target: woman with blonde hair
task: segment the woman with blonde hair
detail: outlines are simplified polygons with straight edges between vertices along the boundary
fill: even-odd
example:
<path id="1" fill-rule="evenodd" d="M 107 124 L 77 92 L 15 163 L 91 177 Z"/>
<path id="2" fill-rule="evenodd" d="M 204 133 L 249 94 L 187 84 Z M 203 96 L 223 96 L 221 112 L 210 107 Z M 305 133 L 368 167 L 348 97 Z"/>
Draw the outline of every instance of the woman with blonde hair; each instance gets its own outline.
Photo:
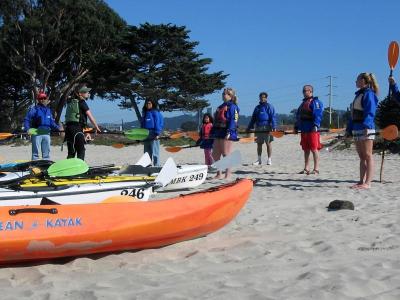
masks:
<path id="1" fill-rule="evenodd" d="M 378 100 L 377 96 L 379 89 L 375 76 L 371 73 L 362 73 L 358 75 L 356 82 L 356 86 L 358 89 L 355 94 L 355 97 L 351 105 L 351 116 L 346 129 L 346 136 L 353 136 L 355 143 L 357 152 L 360 159 L 360 178 L 358 182 L 350 188 L 357 189 L 369 189 L 373 178 L 374 167 L 373 152 L 373 143 L 375 131 L 375 126 L 374 121 Z"/>
<path id="2" fill-rule="evenodd" d="M 212 153 L 214 161 L 220 160 L 221 156 L 228 156 L 232 151 L 233 141 L 238 141 L 237 130 L 239 113 L 239 109 L 237 105 L 238 100 L 235 91 L 231 88 L 224 88 L 222 95 L 223 102 L 217 109 L 214 116 L 214 123 L 211 131 L 211 135 L 214 139 L 213 148 L 213 153 Z M 226 169 L 225 175 L 225 179 L 230 179 L 231 173 L 231 169 Z M 216 179 L 221 179 L 222 175 L 221 171 L 217 171 Z"/>

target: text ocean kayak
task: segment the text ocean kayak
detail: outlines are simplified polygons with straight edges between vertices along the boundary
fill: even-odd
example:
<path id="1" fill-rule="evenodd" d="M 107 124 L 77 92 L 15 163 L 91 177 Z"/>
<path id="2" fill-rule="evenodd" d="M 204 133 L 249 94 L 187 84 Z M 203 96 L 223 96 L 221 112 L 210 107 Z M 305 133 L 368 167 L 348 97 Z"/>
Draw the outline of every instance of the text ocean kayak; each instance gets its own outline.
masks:
<path id="1" fill-rule="evenodd" d="M 144 202 L 69 205 L 22 206 L 0 207 L 0 262 L 5 263 L 61 257 L 86 255 L 95 253 L 142 249 L 159 247 L 182 241 L 204 236 L 217 230 L 225 225 L 235 217 L 248 199 L 253 187 L 253 182 L 248 179 L 240 179 L 233 183 L 190 194 L 163 200 Z M 124 201 L 124 196 L 120 196 L 119 200 Z"/>

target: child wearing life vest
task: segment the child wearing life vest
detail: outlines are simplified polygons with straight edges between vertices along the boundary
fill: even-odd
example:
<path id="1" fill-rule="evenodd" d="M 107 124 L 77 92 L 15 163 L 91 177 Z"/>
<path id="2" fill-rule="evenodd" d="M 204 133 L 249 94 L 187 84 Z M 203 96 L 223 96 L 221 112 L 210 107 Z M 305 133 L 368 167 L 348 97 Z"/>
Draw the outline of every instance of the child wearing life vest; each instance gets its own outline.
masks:
<path id="1" fill-rule="evenodd" d="M 199 133 L 200 137 L 200 138 L 197 142 L 200 146 L 200 148 L 204 150 L 205 164 L 209 166 L 210 167 L 211 166 L 213 162 L 212 153 L 213 144 L 213 140 L 211 137 L 211 130 L 213 126 L 213 119 L 211 115 L 207 113 L 203 115 L 202 126 Z"/>
<path id="2" fill-rule="evenodd" d="M 237 134 L 237 130 L 239 114 L 239 109 L 237 105 L 237 97 L 235 91 L 231 88 L 225 88 L 222 94 L 223 102 L 217 109 L 214 116 L 214 123 L 211 131 L 211 135 L 214 139 L 212 156 L 213 156 L 214 161 L 218 161 L 223 156 L 227 156 L 232 152 L 233 142 L 238 140 Z M 230 179 L 231 175 L 231 170 L 226 168 L 225 175 L 225 179 Z M 218 170 L 215 179 L 222 179 L 222 173 Z"/>

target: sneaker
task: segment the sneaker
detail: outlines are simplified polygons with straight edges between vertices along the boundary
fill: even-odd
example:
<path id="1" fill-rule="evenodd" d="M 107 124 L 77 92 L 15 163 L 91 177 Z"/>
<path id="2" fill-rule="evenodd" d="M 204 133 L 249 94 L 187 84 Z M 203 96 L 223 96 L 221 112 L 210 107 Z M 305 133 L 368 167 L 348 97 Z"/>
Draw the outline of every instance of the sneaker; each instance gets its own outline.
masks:
<path id="1" fill-rule="evenodd" d="M 261 161 L 258 160 L 254 162 L 253 165 L 258 166 L 256 165 L 261 165 L 262 164 Z"/>
<path id="2" fill-rule="evenodd" d="M 272 161 L 271 158 L 268 158 L 267 163 L 267 165 L 272 165 Z"/>

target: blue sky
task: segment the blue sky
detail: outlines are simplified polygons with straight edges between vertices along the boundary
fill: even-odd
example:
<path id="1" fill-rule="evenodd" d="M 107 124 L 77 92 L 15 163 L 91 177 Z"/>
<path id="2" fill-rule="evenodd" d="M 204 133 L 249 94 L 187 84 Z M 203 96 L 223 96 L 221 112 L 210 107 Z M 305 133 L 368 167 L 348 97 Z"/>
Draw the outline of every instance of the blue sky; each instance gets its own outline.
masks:
<path id="1" fill-rule="evenodd" d="M 200 1 L 178 0 L 106 0 L 107 4 L 123 18 L 128 24 L 137 25 L 147 22 L 154 24 L 170 23 L 186 27 L 190 31 L 190 39 L 200 43 L 196 50 L 214 61 L 210 66 L 210 72 L 221 70 L 230 75 L 225 82 L 236 90 L 239 97 L 239 105 L 242 114 L 250 115 L 258 101 L 259 91 L 268 91 L 270 101 L 278 113 L 288 113 L 299 105 L 302 97 L 302 86 L 307 83 L 314 85 L 314 95 L 318 96 L 328 107 L 328 75 L 333 75 L 334 95 L 332 105 L 333 109 L 345 109 L 353 99 L 355 89 L 355 79 L 360 72 L 373 72 L 377 77 L 381 90 L 379 98 L 383 99 L 388 91 L 387 79 L 389 72 L 387 53 L 389 43 L 393 40 L 400 42 L 400 0 L 337 0 L 333 1 L 315 0 L 278 0 L 274 1 L 260 0 L 204 0 Z M 123 118 L 125 122 L 136 120 L 133 111 L 120 111 L 116 104 L 98 100 L 88 103 L 99 122 L 113 121 L 118 122 Z M 214 109 L 221 103 L 220 92 L 205 97 Z M 399 71 L 395 70 L 394 75 L 400 79 Z"/>

